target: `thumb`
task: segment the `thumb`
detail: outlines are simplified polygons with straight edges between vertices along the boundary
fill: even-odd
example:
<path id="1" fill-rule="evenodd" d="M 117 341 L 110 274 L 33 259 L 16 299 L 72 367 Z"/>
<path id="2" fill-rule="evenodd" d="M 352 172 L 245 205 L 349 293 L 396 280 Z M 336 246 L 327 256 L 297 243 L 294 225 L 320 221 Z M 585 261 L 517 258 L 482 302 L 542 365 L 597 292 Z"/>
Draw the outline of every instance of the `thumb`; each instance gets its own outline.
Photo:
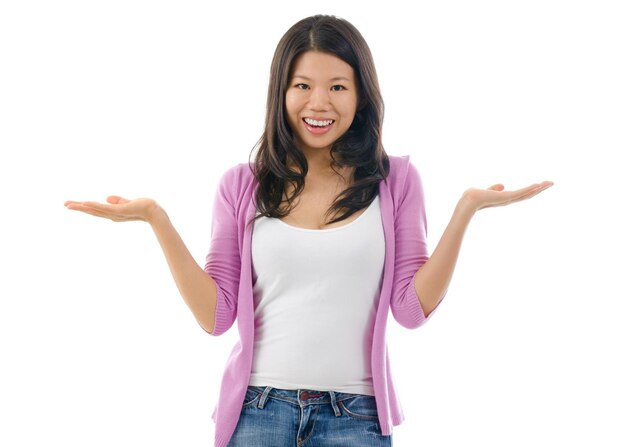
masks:
<path id="1" fill-rule="evenodd" d="M 113 204 L 122 204 L 127 203 L 130 201 L 126 199 L 119 196 L 114 195 L 106 197 L 107 202 Z"/>
<path id="2" fill-rule="evenodd" d="M 492 185 L 489 189 L 488 187 L 489 190 L 500 191 L 504 190 L 504 188 L 505 188 L 503 184 L 494 184 L 496 185 Z"/>

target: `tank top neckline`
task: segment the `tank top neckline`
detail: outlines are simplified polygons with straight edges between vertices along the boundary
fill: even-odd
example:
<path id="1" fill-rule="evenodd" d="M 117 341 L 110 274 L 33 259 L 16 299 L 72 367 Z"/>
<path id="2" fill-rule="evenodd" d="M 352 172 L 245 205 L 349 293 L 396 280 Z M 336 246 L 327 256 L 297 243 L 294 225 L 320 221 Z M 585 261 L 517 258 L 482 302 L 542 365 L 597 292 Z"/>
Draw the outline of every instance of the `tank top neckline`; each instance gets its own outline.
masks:
<path id="1" fill-rule="evenodd" d="M 322 229 L 313 229 L 294 226 L 285 222 L 280 219 L 276 219 L 279 223 L 286 227 L 290 228 L 297 231 L 308 232 L 321 233 L 337 231 L 351 226 L 363 218 L 369 211 L 375 201 L 379 199 L 379 197 L 377 194 L 374 199 L 361 215 L 360 215 L 354 220 L 344 225 L 337 227 Z"/>

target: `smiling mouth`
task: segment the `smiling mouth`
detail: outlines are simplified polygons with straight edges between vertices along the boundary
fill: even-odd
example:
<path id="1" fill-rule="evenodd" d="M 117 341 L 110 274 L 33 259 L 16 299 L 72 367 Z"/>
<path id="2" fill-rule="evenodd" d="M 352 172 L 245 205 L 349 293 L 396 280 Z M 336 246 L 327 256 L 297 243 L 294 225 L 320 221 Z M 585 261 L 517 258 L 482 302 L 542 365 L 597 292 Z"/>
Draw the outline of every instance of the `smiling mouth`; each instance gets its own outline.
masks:
<path id="1" fill-rule="evenodd" d="M 334 123 L 334 120 L 330 119 L 328 120 L 316 120 L 308 118 L 303 118 L 303 121 L 308 125 L 312 127 L 318 128 L 322 128 L 327 127 Z"/>

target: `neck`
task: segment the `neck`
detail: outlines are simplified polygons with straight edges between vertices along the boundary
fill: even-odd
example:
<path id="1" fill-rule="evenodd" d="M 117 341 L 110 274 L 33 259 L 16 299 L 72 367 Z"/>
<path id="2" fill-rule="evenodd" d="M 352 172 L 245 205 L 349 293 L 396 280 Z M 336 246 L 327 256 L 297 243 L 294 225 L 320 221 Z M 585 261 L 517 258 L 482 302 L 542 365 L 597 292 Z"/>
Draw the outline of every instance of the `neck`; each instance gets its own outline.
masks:
<path id="1" fill-rule="evenodd" d="M 308 151 L 303 151 L 307 161 L 308 169 L 307 176 L 332 176 L 336 175 L 335 171 L 331 168 L 332 159 L 330 155 L 330 150 L 325 150 Z M 295 163 L 288 159 L 287 165 L 291 168 L 295 168 Z M 336 168 L 339 172 L 343 172 L 342 170 Z M 344 170 L 348 169 L 352 168 L 345 168 Z"/>

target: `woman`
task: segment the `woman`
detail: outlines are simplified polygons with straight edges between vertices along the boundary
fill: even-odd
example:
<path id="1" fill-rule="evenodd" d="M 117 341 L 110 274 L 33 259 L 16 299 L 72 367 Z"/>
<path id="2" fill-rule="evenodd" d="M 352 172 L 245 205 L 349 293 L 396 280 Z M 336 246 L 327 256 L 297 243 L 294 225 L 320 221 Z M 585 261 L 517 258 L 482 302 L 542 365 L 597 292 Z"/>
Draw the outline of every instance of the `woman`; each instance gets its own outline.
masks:
<path id="1" fill-rule="evenodd" d="M 454 269 L 465 230 L 476 210 L 531 198 L 553 184 L 548 181 L 511 192 L 499 184 L 485 190 L 469 189 L 463 194 L 432 256 L 428 257 L 423 192 L 419 174 L 407 157 L 387 156 L 381 141 L 383 106 L 371 53 L 361 34 L 347 21 L 330 16 L 313 16 L 296 23 L 280 40 L 272 62 L 265 127 L 254 163 L 234 166 L 222 176 L 214 201 L 211 246 L 204 269 L 195 262 L 163 210 L 154 200 L 107 197 L 107 203 L 67 201 L 66 207 L 116 221 L 143 220 L 150 223 L 163 250 L 179 290 L 202 328 L 212 335 L 222 335 L 237 319 L 240 339 L 231 354 L 224 373 L 218 404 L 214 413 L 217 447 L 302 445 L 319 446 L 392 446 L 392 427 L 401 423 L 404 417 L 394 386 L 384 337 L 389 308 L 399 324 L 414 329 L 429 319 L 444 296 Z"/>

